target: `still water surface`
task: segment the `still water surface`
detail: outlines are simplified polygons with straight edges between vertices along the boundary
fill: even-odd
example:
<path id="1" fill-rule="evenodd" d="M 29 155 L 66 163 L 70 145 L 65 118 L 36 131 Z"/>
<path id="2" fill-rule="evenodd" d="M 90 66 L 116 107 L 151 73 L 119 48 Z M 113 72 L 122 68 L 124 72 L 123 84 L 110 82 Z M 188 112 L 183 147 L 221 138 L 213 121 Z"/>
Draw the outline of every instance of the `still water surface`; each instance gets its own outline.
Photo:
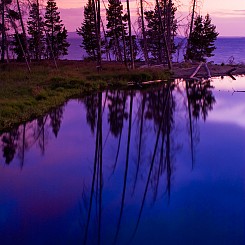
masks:
<path id="1" fill-rule="evenodd" d="M 173 86 L 164 85 L 160 87 L 142 91 L 107 91 L 76 100 L 72 100 L 63 106 L 52 111 L 47 115 L 17 128 L 0 136 L 0 244 L 113 244 L 228 244 L 245 245 L 245 93 L 232 91 L 245 91 L 245 77 L 237 77 L 236 81 L 227 78 L 195 83 L 187 83 L 181 80 L 176 80 Z"/>

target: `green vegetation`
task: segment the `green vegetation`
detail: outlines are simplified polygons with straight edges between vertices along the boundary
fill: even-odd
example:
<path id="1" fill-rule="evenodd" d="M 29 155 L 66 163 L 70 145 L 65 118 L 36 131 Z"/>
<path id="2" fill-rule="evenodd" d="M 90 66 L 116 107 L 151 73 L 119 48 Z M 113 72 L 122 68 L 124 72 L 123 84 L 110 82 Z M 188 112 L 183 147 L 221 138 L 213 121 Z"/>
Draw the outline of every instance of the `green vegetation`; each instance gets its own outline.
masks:
<path id="1" fill-rule="evenodd" d="M 171 74 L 160 69 L 152 70 L 147 69 L 141 70 L 127 71 L 124 65 L 108 63 L 104 64 L 103 69 L 99 74 L 96 70 L 96 64 L 92 62 L 70 61 L 59 61 L 58 65 L 60 69 L 56 70 L 54 65 L 47 61 L 39 63 L 32 63 L 32 73 L 28 72 L 24 64 L 20 63 L 4 64 L 0 65 L 0 72 L 1 76 L 0 85 L 0 131 L 11 127 L 18 123 L 26 121 L 44 114 L 52 108 L 64 103 L 68 99 L 74 97 L 78 97 L 86 93 L 101 90 L 110 87 L 126 87 L 128 81 L 141 82 L 149 80 L 162 79 L 168 79 Z"/>

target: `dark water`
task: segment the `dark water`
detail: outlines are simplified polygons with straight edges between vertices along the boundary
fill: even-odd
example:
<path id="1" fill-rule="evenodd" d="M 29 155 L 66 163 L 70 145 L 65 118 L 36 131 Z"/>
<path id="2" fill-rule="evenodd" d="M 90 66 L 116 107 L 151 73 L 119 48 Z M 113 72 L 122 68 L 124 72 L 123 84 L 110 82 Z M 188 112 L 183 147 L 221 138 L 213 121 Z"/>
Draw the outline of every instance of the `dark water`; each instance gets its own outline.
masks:
<path id="1" fill-rule="evenodd" d="M 211 245 L 229 244 L 244 245 L 245 237 L 245 93 L 232 90 L 245 91 L 245 77 L 239 77 L 236 82 L 228 78 L 192 83 L 176 80 L 174 86 L 165 85 L 145 91 L 110 91 L 91 95 L 82 99 L 70 101 L 65 105 L 52 111 L 47 115 L 1 135 L 0 140 L 1 155 L 0 160 L 0 244 L 86 244 L 120 244 L 195 244 Z"/>
<path id="2" fill-rule="evenodd" d="M 214 52 L 214 56 L 208 59 L 208 61 L 212 61 L 215 63 L 219 64 L 223 63 L 227 64 L 232 63 L 237 64 L 241 63 L 245 63 L 245 37 L 237 38 L 233 37 L 227 38 L 229 37 L 221 37 L 217 39 L 215 43 L 216 49 Z M 80 47 L 81 43 L 81 38 L 75 38 L 73 34 L 73 37 L 68 40 L 69 41 L 71 45 L 69 48 L 69 54 L 63 58 L 70 60 L 80 60 L 85 58 L 86 56 L 86 52 Z M 179 38 L 177 39 L 176 40 L 176 44 L 181 43 L 182 43 L 182 47 L 179 51 L 179 53 L 177 53 L 173 56 L 173 60 L 176 61 L 183 61 L 183 55 L 185 51 L 184 48 L 185 44 L 184 40 L 183 40 Z M 142 58 L 143 60 L 143 54 L 139 54 L 138 58 Z"/>

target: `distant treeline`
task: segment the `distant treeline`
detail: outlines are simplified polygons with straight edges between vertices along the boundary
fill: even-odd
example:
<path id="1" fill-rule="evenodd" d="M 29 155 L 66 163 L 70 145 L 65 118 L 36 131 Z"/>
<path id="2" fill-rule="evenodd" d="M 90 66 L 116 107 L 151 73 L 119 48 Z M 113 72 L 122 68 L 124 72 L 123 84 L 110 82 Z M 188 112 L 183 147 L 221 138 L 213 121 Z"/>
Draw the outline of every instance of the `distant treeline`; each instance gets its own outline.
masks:
<path id="1" fill-rule="evenodd" d="M 138 27 L 132 26 L 130 14 L 130 4 L 129 0 L 126 1 L 126 11 L 121 0 L 109 0 L 107 7 L 104 2 L 89 0 L 84 8 L 84 12 L 83 21 L 77 29 L 77 34 L 82 36 L 81 48 L 85 50 L 87 55 L 87 59 L 97 61 L 97 66 L 99 70 L 101 66 L 102 58 L 113 61 L 124 63 L 126 67 L 134 69 L 134 63 L 141 52 L 143 59 L 147 65 L 156 64 L 166 64 L 170 70 L 172 68 L 172 56 L 181 49 L 185 49 L 185 60 L 205 61 L 207 57 L 210 57 L 215 49 L 214 42 L 218 34 L 208 15 L 204 18 L 196 13 L 198 6 L 198 1 L 193 0 L 191 4 L 190 22 L 186 29 L 188 30 L 186 33 L 187 42 L 181 40 L 178 42 L 174 41 L 176 36 L 179 24 L 176 17 L 177 7 L 176 1 L 170 0 L 156 0 L 154 4 L 151 8 L 142 0 L 140 0 L 138 11 Z M 57 5 L 55 0 L 48 0 L 44 3 L 39 0 L 1 0 L 0 9 L 1 61 L 4 62 L 14 59 L 18 61 L 25 61 L 30 70 L 29 64 L 31 60 L 39 61 L 43 59 L 50 59 L 55 61 L 61 57 L 68 54 L 67 30 L 61 20 Z M 101 16 L 101 4 L 103 3 L 106 10 L 106 23 L 103 23 Z M 136 35 L 136 27 L 138 31 Z"/>

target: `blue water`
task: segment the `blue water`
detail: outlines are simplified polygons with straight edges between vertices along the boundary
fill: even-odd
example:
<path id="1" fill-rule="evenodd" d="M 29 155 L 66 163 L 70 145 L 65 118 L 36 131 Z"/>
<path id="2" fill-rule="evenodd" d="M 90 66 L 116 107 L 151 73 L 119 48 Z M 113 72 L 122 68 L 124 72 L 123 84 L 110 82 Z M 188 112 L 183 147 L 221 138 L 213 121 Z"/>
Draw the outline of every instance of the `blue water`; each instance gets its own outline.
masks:
<path id="1" fill-rule="evenodd" d="M 244 93 L 235 91 L 245 91 L 245 77 L 237 77 L 236 82 L 229 78 L 193 83 L 177 80 L 171 88 L 167 85 L 142 91 L 107 91 L 70 101 L 41 118 L 29 122 L 0 136 L 0 245 L 19 244 L 75 244 L 112 244 L 159 244 L 228 245 L 232 244 L 245 245 L 245 114 Z"/>
<path id="2" fill-rule="evenodd" d="M 237 38 L 219 37 L 221 38 L 218 38 L 215 44 L 217 48 L 214 52 L 214 56 L 208 59 L 208 61 L 212 61 L 215 63 L 219 64 L 223 63 L 227 64 L 234 63 L 234 64 L 245 63 L 245 37 Z M 80 47 L 81 43 L 81 38 L 75 38 L 73 34 L 73 37 L 68 39 L 71 45 L 69 48 L 69 54 L 63 58 L 70 60 L 80 60 L 86 57 L 86 52 Z M 180 50 L 179 57 L 177 60 L 177 54 L 174 55 L 174 61 L 182 61 L 183 59 L 183 50 Z M 178 38 L 177 42 L 181 41 Z"/>

